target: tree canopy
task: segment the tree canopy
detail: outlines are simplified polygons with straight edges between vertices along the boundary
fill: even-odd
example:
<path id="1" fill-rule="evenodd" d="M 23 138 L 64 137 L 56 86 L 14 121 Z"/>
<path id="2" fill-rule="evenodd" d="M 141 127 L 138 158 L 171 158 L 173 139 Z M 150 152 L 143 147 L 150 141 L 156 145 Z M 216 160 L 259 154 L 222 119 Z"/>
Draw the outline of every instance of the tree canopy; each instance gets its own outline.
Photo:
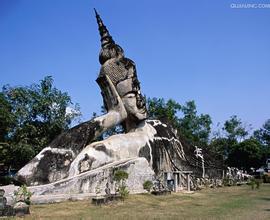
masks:
<path id="1" fill-rule="evenodd" d="M 248 135 L 248 131 L 247 130 L 243 125 L 242 121 L 235 115 L 234 115 L 230 117 L 230 119 L 225 121 L 223 129 L 227 134 L 227 138 L 231 140 L 237 140 L 237 139 L 241 140 Z"/>
<path id="2" fill-rule="evenodd" d="M 53 86 L 53 80 L 51 76 L 47 76 L 37 84 L 33 84 L 29 86 L 24 86 L 12 87 L 8 85 L 4 86 L 0 94 L 0 102 L 1 106 L 0 115 L 0 159 L 7 165 L 11 165 L 18 168 L 22 166 L 37 154 L 42 149 L 47 145 L 59 134 L 65 130 L 68 129 L 72 122 L 80 116 L 79 105 L 77 104 L 73 104 L 70 97 L 67 93 L 62 92 Z"/>
<path id="3" fill-rule="evenodd" d="M 262 151 L 260 143 L 255 139 L 254 138 L 250 138 L 231 146 L 231 150 L 229 154 L 227 162 L 229 166 L 236 167 L 243 169 L 248 170 L 252 167 L 257 168 L 261 166 Z"/>

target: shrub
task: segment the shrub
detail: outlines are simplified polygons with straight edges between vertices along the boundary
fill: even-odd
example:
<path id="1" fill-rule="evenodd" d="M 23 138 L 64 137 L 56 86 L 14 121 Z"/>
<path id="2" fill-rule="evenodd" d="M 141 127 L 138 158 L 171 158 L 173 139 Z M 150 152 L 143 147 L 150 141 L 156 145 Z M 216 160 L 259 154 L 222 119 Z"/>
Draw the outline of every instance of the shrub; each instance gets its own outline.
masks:
<path id="1" fill-rule="evenodd" d="M 153 186 L 153 182 L 149 180 L 145 181 L 143 184 L 143 188 L 149 192 L 150 192 Z"/>
<path id="2" fill-rule="evenodd" d="M 26 185 L 22 185 L 16 192 L 16 190 L 14 191 L 15 199 L 17 202 L 20 201 L 24 202 L 29 205 L 30 205 L 31 202 L 30 199 L 32 195 L 32 193 L 28 190 Z"/>
<path id="3" fill-rule="evenodd" d="M 255 181 L 253 177 L 252 179 L 250 179 L 249 185 L 250 185 L 252 190 L 254 190 L 255 186 Z"/>
<path id="4" fill-rule="evenodd" d="M 126 185 L 120 185 L 118 189 L 118 191 L 123 201 L 126 197 L 127 199 L 127 197 L 129 194 L 129 193 L 128 189 Z"/>
<path id="5" fill-rule="evenodd" d="M 123 200 L 128 196 L 129 192 L 125 182 L 126 179 L 128 179 L 128 173 L 122 170 L 117 170 L 114 172 L 113 179 L 115 182 L 116 180 L 117 189 L 116 189 L 117 191 L 120 195 Z"/>
<path id="6" fill-rule="evenodd" d="M 121 182 L 126 180 L 127 178 L 128 180 L 128 173 L 122 170 L 118 170 L 114 172 L 113 180 L 117 182 Z"/>

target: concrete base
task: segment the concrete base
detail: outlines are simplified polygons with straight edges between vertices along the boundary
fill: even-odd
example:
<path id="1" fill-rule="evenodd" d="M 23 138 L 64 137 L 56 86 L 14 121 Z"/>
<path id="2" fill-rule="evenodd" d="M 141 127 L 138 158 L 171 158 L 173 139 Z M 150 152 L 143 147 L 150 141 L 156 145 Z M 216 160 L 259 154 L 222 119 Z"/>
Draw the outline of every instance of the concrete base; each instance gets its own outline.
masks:
<path id="1" fill-rule="evenodd" d="M 113 172 L 118 169 L 126 171 L 129 175 L 126 184 L 130 193 L 131 194 L 147 192 L 143 188 L 143 183 L 147 180 L 153 180 L 154 176 L 154 172 L 145 158 L 140 157 L 136 157 L 111 163 L 93 170 L 77 175 L 73 177 L 64 179 L 53 183 L 43 185 L 28 187 L 28 188 L 33 194 L 31 198 L 31 204 L 38 204 L 60 202 L 70 200 L 78 200 L 89 199 L 92 197 L 96 196 L 96 188 L 98 187 L 101 191 L 100 195 L 105 195 L 106 184 L 110 189 L 110 193 L 115 193 L 115 183 L 113 180 Z M 15 201 L 12 198 L 14 191 L 18 189 L 18 187 L 13 185 L 8 185 L 10 186 L 0 187 L 5 189 L 6 193 L 5 194 L 10 204 Z"/>
<path id="2" fill-rule="evenodd" d="M 64 179 L 60 181 L 54 183 L 37 186 L 29 187 L 28 188 L 33 194 L 31 202 L 35 204 L 58 202 L 69 200 L 73 200 L 88 199 L 96 195 L 96 186 L 101 190 L 101 195 L 105 194 L 106 183 L 109 187 L 111 192 L 114 193 L 115 191 L 115 184 L 113 180 L 113 171 L 118 169 L 125 170 L 129 175 L 128 179 L 126 182 L 128 189 L 131 194 L 146 192 L 143 188 L 143 183 L 147 180 L 153 180 L 154 173 L 146 159 L 140 157 L 138 158 L 133 158 L 120 161 L 113 163 L 108 164 L 102 167 L 80 174 L 71 178 Z"/>

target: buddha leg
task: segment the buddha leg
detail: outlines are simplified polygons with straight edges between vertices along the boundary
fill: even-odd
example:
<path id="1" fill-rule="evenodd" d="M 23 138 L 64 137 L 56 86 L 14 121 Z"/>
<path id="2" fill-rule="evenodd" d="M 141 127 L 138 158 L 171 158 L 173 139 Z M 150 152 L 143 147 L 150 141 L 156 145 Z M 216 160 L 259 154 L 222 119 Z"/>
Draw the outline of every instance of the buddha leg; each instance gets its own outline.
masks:
<path id="1" fill-rule="evenodd" d="M 71 164 L 69 172 L 69 177 L 74 176 L 79 174 L 102 166 L 109 163 L 130 158 L 138 157 L 141 149 L 145 147 L 149 148 L 149 152 L 151 151 L 150 146 L 150 141 L 154 139 L 155 130 L 153 127 L 142 121 L 142 124 L 134 131 L 126 134 L 122 134 L 114 135 L 102 141 L 92 143 L 84 148 Z M 149 159 L 150 164 L 152 159 L 146 158 Z"/>

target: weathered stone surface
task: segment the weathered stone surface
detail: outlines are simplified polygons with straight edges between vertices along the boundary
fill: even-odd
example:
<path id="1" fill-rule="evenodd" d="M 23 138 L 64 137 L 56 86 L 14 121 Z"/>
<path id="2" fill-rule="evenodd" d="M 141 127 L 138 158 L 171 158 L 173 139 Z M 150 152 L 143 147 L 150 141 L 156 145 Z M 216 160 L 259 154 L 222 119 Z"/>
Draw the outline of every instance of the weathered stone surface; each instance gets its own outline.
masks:
<path id="1" fill-rule="evenodd" d="M 192 175 L 190 176 L 191 184 L 192 189 L 196 188 L 197 182 L 197 178 L 201 178 L 203 171 L 201 161 L 201 159 L 196 157 L 194 153 L 195 147 L 187 144 L 174 130 L 171 126 L 162 122 L 158 120 L 147 120 L 147 123 L 152 126 L 156 131 L 153 139 L 151 140 L 149 145 L 151 149 L 147 152 L 147 148 L 141 149 L 140 156 L 144 156 L 146 158 L 152 158 L 152 167 L 156 174 L 160 176 L 163 172 L 182 171 L 192 171 Z M 205 175 L 209 178 L 222 179 L 222 173 L 223 169 L 222 165 L 213 158 L 209 158 L 209 155 L 205 148 L 204 153 L 206 156 L 207 160 L 205 163 Z M 182 187 L 186 187 L 186 183 L 187 183 L 185 175 L 181 175 L 181 183 Z"/>
<path id="2" fill-rule="evenodd" d="M 53 194 L 43 195 L 33 195 L 31 198 L 31 204 L 42 204 L 55 203 L 67 201 L 71 201 L 88 200 L 96 195 L 93 193 L 77 193 L 75 194 L 59 194 L 51 195 Z"/>
<path id="3" fill-rule="evenodd" d="M 82 149 L 91 141 L 95 138 L 95 134 L 99 128 L 99 123 L 95 121 L 91 120 L 78 125 L 63 133 L 56 137 L 49 146 L 45 148 L 36 156 L 25 166 L 18 172 L 16 178 L 20 181 L 28 185 L 36 185 L 48 183 L 57 181 L 64 178 L 68 176 L 68 172 L 70 165 L 73 160 Z"/>
<path id="4" fill-rule="evenodd" d="M 144 121 L 142 121 L 135 130 L 125 134 L 114 135 L 102 141 L 95 142 L 85 147 L 72 163 L 70 168 L 69 177 L 73 176 L 91 169 L 95 169 L 106 164 L 114 162 L 125 159 L 137 157 L 139 156 L 139 152 L 141 148 L 146 146 L 150 149 L 150 141 L 153 140 L 156 131 L 153 127 Z M 150 165 L 153 163 L 150 159 Z"/>
<path id="5" fill-rule="evenodd" d="M 28 187 L 29 190 L 34 193 L 32 198 L 37 204 L 38 196 L 42 196 L 40 198 L 44 200 L 44 195 L 64 195 L 62 194 L 70 195 L 74 195 L 82 193 L 86 193 L 91 195 L 95 195 L 97 185 L 101 190 L 101 194 L 105 195 L 106 184 L 108 184 L 112 193 L 116 192 L 115 191 L 115 186 L 113 180 L 113 172 L 117 169 L 125 170 L 129 174 L 129 178 L 126 182 L 128 189 L 131 193 L 135 193 L 144 192 L 143 183 L 147 180 L 153 180 L 154 173 L 145 158 L 134 158 L 132 159 L 128 159 L 115 162 L 96 169 L 88 171 L 70 178 L 67 178 L 53 183 L 37 186 Z M 67 196 L 67 199 L 71 197 Z"/>

